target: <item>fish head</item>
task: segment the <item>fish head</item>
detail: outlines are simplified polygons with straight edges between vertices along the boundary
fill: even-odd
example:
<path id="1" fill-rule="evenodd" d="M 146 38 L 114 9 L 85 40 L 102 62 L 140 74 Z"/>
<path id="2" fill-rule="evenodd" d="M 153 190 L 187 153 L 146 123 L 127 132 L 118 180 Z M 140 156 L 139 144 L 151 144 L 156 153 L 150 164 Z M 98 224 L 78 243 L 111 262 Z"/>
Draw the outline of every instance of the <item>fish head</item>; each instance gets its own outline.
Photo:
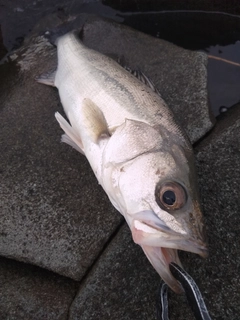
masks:
<path id="1" fill-rule="evenodd" d="M 197 189 L 193 155 L 192 150 L 184 150 L 180 145 L 172 145 L 171 149 L 167 151 L 150 152 L 139 156 L 121 166 L 121 173 L 118 180 L 119 193 L 122 203 L 122 212 L 131 230 L 134 242 L 140 245 L 151 263 L 155 269 L 166 283 L 176 292 L 180 292 L 181 288 L 177 281 L 173 277 L 169 269 L 169 263 L 174 262 L 181 266 L 177 250 L 183 250 L 198 254 L 203 257 L 207 257 L 207 251 L 205 237 L 203 218 Z"/>
<path id="2" fill-rule="evenodd" d="M 102 183 L 112 203 L 124 216 L 131 230 L 134 242 L 141 246 L 150 262 L 165 282 L 176 292 L 181 292 L 181 287 L 172 275 L 169 269 L 169 263 L 174 262 L 181 266 L 177 250 L 182 250 L 196 253 L 204 257 L 207 255 L 203 218 L 198 194 L 193 151 L 191 146 L 185 137 L 163 129 L 159 131 L 145 123 L 131 120 L 126 120 L 124 124 L 118 128 L 110 138 L 104 152 L 103 162 L 105 170 L 102 175 L 105 180 Z"/>

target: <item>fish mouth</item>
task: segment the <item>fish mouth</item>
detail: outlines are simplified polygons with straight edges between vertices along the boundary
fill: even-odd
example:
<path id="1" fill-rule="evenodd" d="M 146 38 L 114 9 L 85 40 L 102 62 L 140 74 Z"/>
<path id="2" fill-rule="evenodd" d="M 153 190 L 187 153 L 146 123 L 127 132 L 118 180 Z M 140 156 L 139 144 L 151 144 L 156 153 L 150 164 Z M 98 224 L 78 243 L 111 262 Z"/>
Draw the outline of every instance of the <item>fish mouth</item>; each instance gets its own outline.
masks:
<path id="1" fill-rule="evenodd" d="M 182 267 L 177 250 L 181 250 L 195 253 L 205 258 L 207 257 L 208 251 L 204 242 L 200 239 L 194 239 L 184 232 L 180 233 L 174 231 L 167 226 L 158 218 L 154 212 L 150 211 L 144 211 L 134 215 L 134 219 L 131 226 L 132 235 L 134 242 L 140 245 L 148 259 L 154 268 L 171 289 L 177 293 L 181 293 L 183 290 L 181 286 L 171 273 L 168 265 L 173 262 Z"/>

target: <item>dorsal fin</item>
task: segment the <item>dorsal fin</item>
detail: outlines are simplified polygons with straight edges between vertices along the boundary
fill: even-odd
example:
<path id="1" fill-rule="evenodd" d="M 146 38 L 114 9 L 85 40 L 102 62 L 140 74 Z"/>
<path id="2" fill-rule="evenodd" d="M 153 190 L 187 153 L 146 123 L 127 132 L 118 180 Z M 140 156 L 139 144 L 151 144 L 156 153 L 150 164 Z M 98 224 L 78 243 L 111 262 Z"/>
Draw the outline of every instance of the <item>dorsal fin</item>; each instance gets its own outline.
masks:
<path id="1" fill-rule="evenodd" d="M 118 63 L 126 70 L 136 77 L 139 80 L 149 87 L 161 97 L 161 95 L 160 93 L 150 78 L 145 75 L 142 71 L 138 70 L 134 70 L 130 68 L 131 67 L 125 65 L 121 60 L 122 59 L 118 59 Z"/>
<path id="2" fill-rule="evenodd" d="M 138 70 L 131 70 L 129 71 L 128 69 L 130 68 L 126 69 L 127 70 L 137 78 L 138 79 L 142 82 L 149 87 L 161 97 L 160 93 L 156 87 L 153 83 L 151 79 L 147 77 L 144 73 Z"/>

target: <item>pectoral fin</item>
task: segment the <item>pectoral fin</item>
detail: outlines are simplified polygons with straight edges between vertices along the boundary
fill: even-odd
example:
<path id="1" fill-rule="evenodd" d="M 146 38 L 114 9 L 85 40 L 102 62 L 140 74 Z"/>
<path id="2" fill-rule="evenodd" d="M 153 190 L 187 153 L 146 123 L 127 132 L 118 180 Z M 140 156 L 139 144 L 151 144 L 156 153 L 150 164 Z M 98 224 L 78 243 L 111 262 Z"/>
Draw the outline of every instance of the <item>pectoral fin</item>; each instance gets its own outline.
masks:
<path id="1" fill-rule="evenodd" d="M 81 139 L 77 133 L 71 125 L 57 112 L 56 111 L 55 116 L 61 128 L 64 130 L 65 134 L 63 135 L 62 136 L 62 142 L 64 142 L 70 145 L 78 151 L 84 154 L 84 150 L 83 145 Z"/>
<path id="2" fill-rule="evenodd" d="M 105 135 L 109 136 L 108 126 L 105 117 L 103 113 L 95 103 L 91 100 L 87 98 L 83 100 L 82 109 L 82 114 L 83 118 L 82 120 L 82 124 L 86 132 L 92 141 L 96 143 L 99 139 L 101 136 Z"/>
<path id="3" fill-rule="evenodd" d="M 63 134 L 61 138 L 61 142 L 63 142 L 71 146 L 76 150 L 84 155 L 85 155 L 82 148 L 80 148 L 80 146 L 73 141 L 67 134 Z"/>

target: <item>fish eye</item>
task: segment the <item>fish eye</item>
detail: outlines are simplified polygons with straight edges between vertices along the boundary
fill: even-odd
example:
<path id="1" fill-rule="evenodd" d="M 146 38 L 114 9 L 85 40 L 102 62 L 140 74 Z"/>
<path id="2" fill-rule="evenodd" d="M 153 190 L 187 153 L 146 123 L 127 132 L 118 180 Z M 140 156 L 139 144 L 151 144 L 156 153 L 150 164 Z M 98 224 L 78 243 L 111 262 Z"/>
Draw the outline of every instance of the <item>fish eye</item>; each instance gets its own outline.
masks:
<path id="1" fill-rule="evenodd" d="M 164 203 L 171 206 L 174 205 L 174 204 L 176 200 L 176 196 L 174 192 L 175 191 L 169 190 L 168 190 L 164 192 L 162 196 L 162 199 Z"/>
<path id="2" fill-rule="evenodd" d="M 185 204 L 187 200 L 187 197 L 186 192 L 182 185 L 176 182 L 166 182 L 163 184 L 158 184 L 156 188 L 155 193 L 156 201 L 161 208 L 165 210 L 171 211 L 176 210 L 182 208 Z"/>

